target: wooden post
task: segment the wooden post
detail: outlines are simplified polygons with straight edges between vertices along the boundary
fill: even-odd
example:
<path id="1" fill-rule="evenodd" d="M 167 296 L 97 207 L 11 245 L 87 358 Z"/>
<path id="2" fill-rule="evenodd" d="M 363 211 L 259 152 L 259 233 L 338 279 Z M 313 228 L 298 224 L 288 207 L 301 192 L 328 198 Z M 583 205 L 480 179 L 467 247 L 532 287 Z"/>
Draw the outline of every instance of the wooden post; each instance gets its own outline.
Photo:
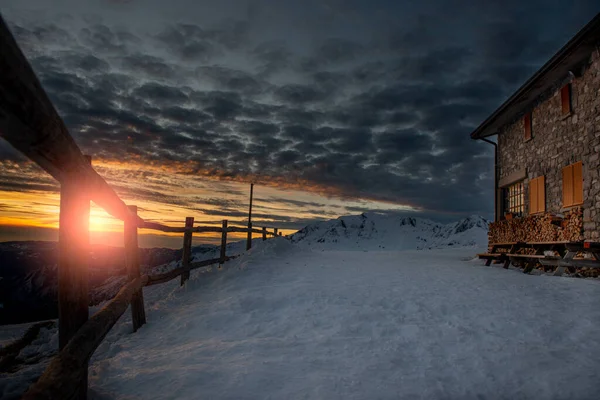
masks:
<path id="1" fill-rule="evenodd" d="M 181 287 L 190 276 L 190 263 L 191 253 L 192 235 L 192 231 L 185 231 L 184 235 L 183 248 L 182 263 L 183 271 L 181 275 Z M 185 228 L 193 228 L 194 217 L 186 217 Z"/>
<path id="2" fill-rule="evenodd" d="M 127 206 L 131 214 L 131 218 L 124 220 L 124 240 L 126 267 L 128 274 L 128 279 L 131 281 L 140 277 L 140 269 L 137 228 L 137 206 Z M 133 332 L 136 332 L 146 321 L 143 296 L 143 288 L 133 294 L 131 305 Z"/>
<path id="3" fill-rule="evenodd" d="M 252 211 L 253 190 L 253 188 L 254 184 L 252 182 L 251 184 L 250 197 L 249 206 L 248 227 L 246 250 L 249 250 L 251 247 L 252 233 L 251 228 L 252 230 L 252 225 L 251 221 Z"/>
<path id="4" fill-rule="evenodd" d="M 282 236 L 282 232 L 279 232 L 279 236 Z"/>
<path id="5" fill-rule="evenodd" d="M 262 239 L 264 242 L 267 238 L 267 229 L 268 228 L 264 227 L 262 229 Z"/>
<path id="6" fill-rule="evenodd" d="M 274 228 L 274 236 L 277 236 L 278 234 L 278 228 Z"/>
<path id="7" fill-rule="evenodd" d="M 220 253 L 220 265 L 224 264 L 226 257 L 227 232 L 228 221 L 227 220 L 223 220 L 222 225 L 222 233 Z"/>
<path id="8" fill-rule="evenodd" d="M 59 326 L 59 350 L 63 349 L 78 330 L 88 319 L 88 310 L 89 300 L 88 285 L 89 273 L 88 269 L 89 255 L 89 231 L 90 199 L 85 175 L 75 173 L 65 178 L 61 184 L 59 226 L 58 288 Z M 72 383 L 79 386 L 79 398 L 87 399 L 87 376 L 88 370 L 87 365 L 80 372 L 80 381 Z M 89 156 L 87 162 L 92 162 Z"/>

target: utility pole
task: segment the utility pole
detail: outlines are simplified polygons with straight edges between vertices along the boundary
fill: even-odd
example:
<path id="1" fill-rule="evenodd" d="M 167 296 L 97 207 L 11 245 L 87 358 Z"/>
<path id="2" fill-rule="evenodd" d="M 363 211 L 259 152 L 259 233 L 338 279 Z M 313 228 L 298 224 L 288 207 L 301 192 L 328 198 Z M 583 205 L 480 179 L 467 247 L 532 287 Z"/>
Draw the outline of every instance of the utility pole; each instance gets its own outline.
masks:
<path id="1" fill-rule="evenodd" d="M 253 189 L 254 183 L 251 183 L 250 194 L 249 210 L 248 223 L 248 228 L 247 241 L 246 250 L 248 250 L 251 248 L 252 232 L 252 224 L 251 220 L 252 212 Z"/>

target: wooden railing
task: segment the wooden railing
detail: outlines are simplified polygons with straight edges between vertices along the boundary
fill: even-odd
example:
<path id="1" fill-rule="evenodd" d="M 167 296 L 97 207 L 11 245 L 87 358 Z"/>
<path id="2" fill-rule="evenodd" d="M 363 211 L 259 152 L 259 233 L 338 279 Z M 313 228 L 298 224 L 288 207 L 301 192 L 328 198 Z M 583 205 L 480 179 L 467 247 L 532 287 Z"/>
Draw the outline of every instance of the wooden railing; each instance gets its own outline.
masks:
<path id="1" fill-rule="evenodd" d="M 146 322 L 142 287 L 165 282 L 180 276 L 182 286 L 187 280 L 192 269 L 227 261 L 226 249 L 227 233 L 234 232 L 262 234 L 263 241 L 269 236 L 277 235 L 277 228 L 272 233 L 266 229 L 253 229 L 250 222 L 246 228 L 230 227 L 224 220 L 222 227 L 193 226 L 193 217 L 188 217 L 184 227 L 172 227 L 144 220 L 137 215 L 137 206 L 127 206 L 104 179 L 93 169 L 90 157 L 83 154 L 68 131 L 1 16 L 0 17 L 0 136 L 57 180 L 61 184 L 60 195 L 58 282 L 59 318 L 59 353 L 51 362 L 38 381 L 29 388 L 24 399 L 86 399 L 88 362 L 96 348 L 131 303 L 134 332 Z M 110 302 L 88 320 L 88 284 L 89 228 L 90 200 L 116 218 L 124 221 L 124 241 L 128 282 Z M 141 275 L 139 261 L 138 232 L 140 228 L 183 234 L 183 249 L 182 266 L 165 274 L 153 275 Z M 214 232 L 222 234 L 220 258 L 190 263 L 192 237 L 194 233 Z"/>

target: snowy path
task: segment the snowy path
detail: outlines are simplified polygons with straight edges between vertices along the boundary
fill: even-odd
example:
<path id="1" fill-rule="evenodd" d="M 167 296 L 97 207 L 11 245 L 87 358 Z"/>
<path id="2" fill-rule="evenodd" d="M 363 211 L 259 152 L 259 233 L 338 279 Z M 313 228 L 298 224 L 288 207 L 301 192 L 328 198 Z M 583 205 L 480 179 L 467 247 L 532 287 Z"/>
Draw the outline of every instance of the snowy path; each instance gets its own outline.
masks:
<path id="1" fill-rule="evenodd" d="M 128 316 L 121 319 L 94 355 L 90 369 L 90 385 L 94 398 L 150 399 L 154 398 L 233 399 L 600 399 L 600 281 L 524 275 L 515 271 L 483 267 L 480 262 L 462 261 L 477 250 L 463 250 L 383 252 L 341 251 L 318 252 L 302 251 L 281 240 L 274 240 L 231 263 L 232 268 L 205 279 L 193 274 L 188 286 L 179 290 L 177 281 L 145 290 L 148 324 L 132 336 Z"/>

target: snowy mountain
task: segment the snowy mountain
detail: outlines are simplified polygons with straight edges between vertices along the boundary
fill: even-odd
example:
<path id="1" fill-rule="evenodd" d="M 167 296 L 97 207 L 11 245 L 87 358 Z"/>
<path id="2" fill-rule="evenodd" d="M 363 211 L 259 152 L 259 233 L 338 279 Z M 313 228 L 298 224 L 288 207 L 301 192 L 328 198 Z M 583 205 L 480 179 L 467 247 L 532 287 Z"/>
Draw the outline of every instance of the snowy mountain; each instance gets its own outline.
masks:
<path id="1" fill-rule="evenodd" d="M 375 250 L 380 249 L 395 250 L 444 248 L 452 246 L 457 247 L 471 246 L 486 247 L 487 241 L 488 221 L 481 217 L 474 215 L 451 224 L 442 224 L 426 219 L 371 212 L 353 216 L 345 216 L 332 220 L 317 223 L 309 225 L 289 237 L 293 243 L 323 250 L 333 248 L 344 250 Z"/>

